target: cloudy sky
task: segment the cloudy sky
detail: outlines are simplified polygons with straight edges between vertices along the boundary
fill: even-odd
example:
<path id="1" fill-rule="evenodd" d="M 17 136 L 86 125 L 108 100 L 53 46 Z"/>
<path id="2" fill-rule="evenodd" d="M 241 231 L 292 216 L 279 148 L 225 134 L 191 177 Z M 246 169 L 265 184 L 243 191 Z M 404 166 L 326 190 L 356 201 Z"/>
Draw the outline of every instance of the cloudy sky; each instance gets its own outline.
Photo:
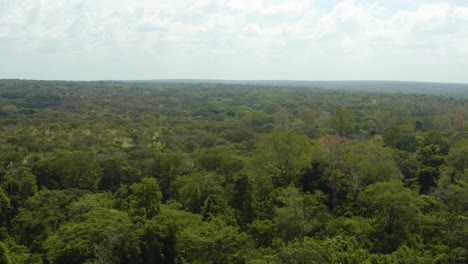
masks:
<path id="1" fill-rule="evenodd" d="M 193 79 L 279 79 L 302 80 L 407 80 L 468 83 L 468 0 L 437 1 L 421 0 L 201 0 L 24 0 L 0 0 L 0 78 L 87 80 L 106 79 Z"/>

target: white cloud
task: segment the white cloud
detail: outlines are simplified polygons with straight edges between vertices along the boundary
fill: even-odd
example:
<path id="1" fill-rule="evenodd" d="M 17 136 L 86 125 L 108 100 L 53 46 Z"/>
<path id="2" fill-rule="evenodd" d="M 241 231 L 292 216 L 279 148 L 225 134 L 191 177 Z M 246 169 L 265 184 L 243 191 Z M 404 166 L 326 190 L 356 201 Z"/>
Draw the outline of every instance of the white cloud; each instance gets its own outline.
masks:
<path id="1" fill-rule="evenodd" d="M 198 1 L 176 0 L 171 1 L 79 0 L 62 1 L 56 0 L 0 0 L 0 78 L 8 77 L 73 79 L 78 77 L 88 79 L 121 78 L 230 78 L 333 79 L 418 79 L 432 81 L 461 81 L 468 82 L 468 78 L 459 71 L 437 74 L 438 67 L 446 68 L 468 66 L 468 4 L 457 2 L 418 1 L 415 8 L 402 6 L 399 10 L 387 7 L 384 3 L 354 0 L 337 1 L 329 8 L 320 5 L 319 1 L 305 0 L 292 1 L 282 0 L 204 0 Z M 44 67 L 43 72 L 31 68 L 46 59 L 50 61 L 51 68 Z M 117 64 L 132 65 L 129 69 Z"/>

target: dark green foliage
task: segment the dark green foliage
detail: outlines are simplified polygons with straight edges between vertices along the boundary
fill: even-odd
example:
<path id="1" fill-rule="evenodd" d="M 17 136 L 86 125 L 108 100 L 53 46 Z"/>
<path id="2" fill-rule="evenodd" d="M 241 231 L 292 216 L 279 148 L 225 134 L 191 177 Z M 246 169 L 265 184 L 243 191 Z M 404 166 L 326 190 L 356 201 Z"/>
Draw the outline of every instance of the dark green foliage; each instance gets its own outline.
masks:
<path id="1" fill-rule="evenodd" d="M 224 146 L 217 146 L 210 148 L 202 148 L 198 150 L 195 154 L 194 165 L 204 170 L 209 171 L 214 171 L 220 174 L 231 175 L 241 170 L 243 166 L 243 162 L 242 161 L 231 148 Z"/>
<path id="2" fill-rule="evenodd" d="M 221 176 L 215 173 L 211 172 L 206 172 L 202 171 L 191 175 L 184 176 L 179 178 L 179 182 L 175 184 L 180 186 L 178 193 L 178 201 L 188 210 L 195 213 L 200 213 L 205 203 L 209 196 L 214 195 L 223 195 L 222 180 Z"/>
<path id="3" fill-rule="evenodd" d="M 83 82 L 0 80 L 0 241 L 0 263 L 320 263 L 468 263 L 468 182 L 467 99 L 413 94 L 333 91 L 303 86 L 292 87 L 259 85 L 208 83 Z"/>
<path id="4" fill-rule="evenodd" d="M 211 195 L 205 200 L 205 204 L 201 210 L 202 219 L 206 221 L 211 219 L 218 218 L 229 224 L 234 224 L 236 223 L 233 210 L 229 206 L 227 201 L 222 197 L 218 195 Z"/>
<path id="5" fill-rule="evenodd" d="M 150 173 L 155 177 L 156 177 L 161 188 L 161 191 L 163 195 L 163 199 L 166 200 L 176 197 L 176 192 L 173 187 L 175 180 L 180 176 L 187 172 L 190 166 L 186 161 L 186 157 L 184 153 L 178 151 L 174 151 L 168 152 L 157 151 L 154 155 L 153 162 Z"/>
<path id="6" fill-rule="evenodd" d="M 140 178 L 141 172 L 129 165 L 127 160 L 119 156 L 114 157 L 106 158 L 100 161 L 101 175 L 98 181 L 98 188 L 101 190 L 107 190 L 116 191 L 121 184 L 131 184 L 137 182 Z"/>
<path id="7" fill-rule="evenodd" d="M 386 129 L 383 134 L 385 143 L 387 145 L 401 150 L 408 151 L 412 152 L 416 150 L 417 145 L 417 141 L 413 133 L 413 128 L 409 125 L 402 125 L 400 126 L 394 126 Z"/>
<path id="8" fill-rule="evenodd" d="M 11 207 L 11 203 L 9 198 L 8 196 L 3 189 L 0 189 L 0 208 L 1 224 L 4 225 L 9 223 Z"/>
<path id="9" fill-rule="evenodd" d="M 305 136 L 299 135 L 294 131 L 282 130 L 275 130 L 262 138 L 257 145 L 254 160 L 254 165 L 261 171 L 263 171 L 271 176 L 273 183 L 276 187 L 286 187 L 297 178 L 297 176 L 310 166 L 312 153 L 309 139 Z"/>
<path id="10" fill-rule="evenodd" d="M 176 223 L 172 223 L 163 218 L 156 218 L 144 222 L 143 225 L 140 229 L 141 252 L 143 263 L 175 263 L 178 256 L 176 245 L 177 235 L 177 230 Z"/>
<path id="11" fill-rule="evenodd" d="M 427 193 L 431 187 L 435 187 L 439 174 L 439 168 L 445 161 L 443 156 L 441 156 L 440 147 L 437 145 L 430 144 L 430 145 L 420 148 L 416 154 L 417 159 L 421 162 L 421 167 L 418 173 L 418 179 L 421 193 Z"/>
<path id="12" fill-rule="evenodd" d="M 248 226 L 249 233 L 254 241 L 255 241 L 256 246 L 260 248 L 266 248 L 271 246 L 277 232 L 277 228 L 278 228 L 276 224 L 269 220 L 254 220 L 253 223 Z"/>
<path id="13" fill-rule="evenodd" d="M 255 200 L 252 183 L 247 175 L 241 172 L 234 180 L 234 193 L 231 200 L 230 204 L 235 211 L 236 218 L 238 222 L 241 227 L 245 227 L 245 225 L 252 223 L 255 218 Z"/>
<path id="14" fill-rule="evenodd" d="M 4 243 L 0 242 L 0 264 L 11 264 L 12 262 L 10 257 L 10 253 L 8 249 L 5 245 Z"/>
<path id="15" fill-rule="evenodd" d="M 451 146 L 450 148 L 448 156 L 448 161 L 452 167 L 456 170 L 456 172 L 462 175 L 464 174 L 467 175 L 468 161 L 468 139 L 464 139 Z M 464 177 L 466 181 L 468 178 Z"/>
<path id="16" fill-rule="evenodd" d="M 418 234 L 420 221 L 420 199 L 409 189 L 404 187 L 402 183 L 397 181 L 391 181 L 389 182 L 381 182 L 370 185 L 366 189 L 361 195 L 361 199 L 370 212 L 375 214 L 376 225 L 375 234 L 376 241 L 373 250 L 382 253 L 388 253 L 397 249 L 407 239 L 411 242 L 411 237 Z"/>
<path id="17" fill-rule="evenodd" d="M 189 226 L 181 231 L 179 242 L 180 244 L 180 253 L 183 259 L 190 263 L 245 263 L 246 254 L 251 246 L 251 242 L 247 234 L 240 232 L 237 227 L 226 225 L 221 219 L 214 219 L 208 222 L 203 222 L 195 226 Z"/>
<path id="18" fill-rule="evenodd" d="M 149 219 L 150 219 L 157 215 L 160 210 L 160 206 L 162 198 L 162 194 L 160 191 L 159 185 L 156 179 L 152 178 L 142 178 L 141 182 L 135 183 L 130 186 L 131 194 L 129 197 L 131 210 L 136 214 L 144 216 Z"/>
<path id="19" fill-rule="evenodd" d="M 296 240 L 301 244 L 303 243 L 306 236 L 311 235 L 317 232 L 328 218 L 328 211 L 324 203 L 327 200 L 323 193 L 319 192 L 313 194 L 303 194 L 296 187 L 289 186 L 288 188 L 284 189 L 278 197 L 278 201 L 280 205 L 276 210 L 274 220 L 280 231 L 280 235 L 284 241 L 289 241 Z"/>
<path id="20" fill-rule="evenodd" d="M 325 263 L 330 262 L 327 258 L 324 248 L 319 245 L 314 241 L 307 240 L 305 243 L 292 243 L 284 247 L 276 254 L 271 258 L 271 263 L 280 264 L 280 263 L 295 264 L 312 264 Z"/>
<path id="21" fill-rule="evenodd" d="M 41 242 L 58 229 L 62 223 L 66 222 L 67 218 L 69 204 L 73 201 L 74 195 L 64 191 L 41 189 L 38 193 L 26 200 L 24 207 L 20 208 L 17 216 L 14 221 L 21 242 L 23 243 L 33 250 L 41 251 L 42 247 Z"/>
<path id="22" fill-rule="evenodd" d="M 93 154 L 80 151 L 56 151 L 50 158 L 46 158 L 36 163 L 33 169 L 33 173 L 38 177 L 38 185 L 53 189 L 54 188 L 74 188 L 90 190 L 96 189 L 96 185 L 100 171 L 99 170 L 99 166 Z"/>
<path id="23" fill-rule="evenodd" d="M 113 209 L 98 208 L 76 216 L 70 221 L 59 228 L 56 233 L 48 237 L 44 244 L 44 248 L 48 251 L 47 258 L 55 263 L 82 263 L 86 261 L 95 260 L 101 263 L 129 262 L 138 263 L 138 260 L 133 258 L 137 256 L 138 250 L 137 239 L 133 230 L 132 224 L 127 214 Z"/>

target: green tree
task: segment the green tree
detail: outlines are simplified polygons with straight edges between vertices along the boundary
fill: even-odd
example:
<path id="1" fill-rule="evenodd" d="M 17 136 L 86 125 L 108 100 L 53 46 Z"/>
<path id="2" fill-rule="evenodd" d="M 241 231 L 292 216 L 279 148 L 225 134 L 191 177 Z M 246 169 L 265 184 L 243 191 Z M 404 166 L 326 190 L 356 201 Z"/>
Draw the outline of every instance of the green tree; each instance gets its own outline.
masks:
<path id="1" fill-rule="evenodd" d="M 150 219 L 158 214 L 160 210 L 160 206 L 162 199 L 162 194 L 160 190 L 159 185 L 155 178 L 144 177 L 140 183 L 135 183 L 130 186 L 131 191 L 130 200 L 130 207 L 134 210 L 136 214 L 140 214 L 141 209 L 145 217 Z"/>
<path id="2" fill-rule="evenodd" d="M 138 230 L 141 251 L 142 263 L 174 263 L 178 260 L 178 255 L 176 246 L 178 225 L 164 216 L 159 215 L 154 218 L 144 221 L 142 226 Z"/>
<path id="3" fill-rule="evenodd" d="M 449 148 L 450 144 L 450 140 L 446 137 L 443 135 L 442 131 L 433 129 L 431 129 L 424 133 L 423 144 L 425 146 L 433 144 L 439 146 L 441 152 L 445 155 L 448 153 Z"/>
<path id="4" fill-rule="evenodd" d="M 417 146 L 417 142 L 416 138 L 414 134 L 414 127 L 410 125 L 400 125 L 398 126 L 393 126 L 385 129 L 383 135 L 385 144 L 387 145 L 401 150 L 413 152 L 415 151 Z"/>
<path id="5" fill-rule="evenodd" d="M 337 108 L 334 114 L 330 120 L 329 119 L 330 127 L 333 128 L 336 133 L 341 136 L 344 136 L 352 134 L 355 130 L 356 124 L 355 115 L 353 110 L 345 108 Z"/>
<path id="6" fill-rule="evenodd" d="M 274 118 L 270 115 L 261 110 L 256 110 L 258 111 L 253 111 L 244 117 L 245 120 L 247 125 L 251 128 L 257 131 L 264 131 L 267 126 L 268 125 L 272 125 L 274 122 Z"/>
<path id="7" fill-rule="evenodd" d="M 262 170 L 271 175 L 274 185 L 286 187 L 295 180 L 297 176 L 310 166 L 312 155 L 311 145 L 309 139 L 305 136 L 298 135 L 294 131 L 282 130 L 276 130 L 264 136 L 257 144 L 255 153 L 253 158 L 254 166 Z"/>
<path id="8" fill-rule="evenodd" d="M 277 237 L 278 229 L 277 225 L 272 221 L 268 219 L 263 220 L 255 220 L 250 224 L 248 226 L 248 232 L 258 248 L 267 248 L 271 246 L 273 242 L 275 237 Z"/>
<path id="9" fill-rule="evenodd" d="M 216 146 L 209 148 L 203 148 L 196 151 L 194 161 L 195 166 L 207 171 L 214 171 L 219 174 L 230 175 L 235 174 L 243 168 L 243 162 L 238 156 L 233 149 L 227 146 Z"/>
<path id="10" fill-rule="evenodd" d="M 446 222 L 440 229 L 440 232 L 444 234 L 438 236 L 439 239 L 443 238 L 444 243 L 452 249 L 461 248 L 468 248 L 468 231 L 466 228 L 468 225 L 468 182 L 461 180 L 452 181 L 448 175 L 442 175 L 441 179 L 438 182 L 438 186 L 430 192 L 430 195 L 439 201 L 443 203 L 444 207 L 441 208 L 437 213 L 441 215 Z"/>
<path id="11" fill-rule="evenodd" d="M 238 223 L 241 227 L 245 227 L 246 224 L 250 224 L 254 220 L 256 215 L 255 206 L 255 200 L 253 187 L 249 177 L 245 174 L 241 172 L 234 180 L 234 186 L 233 195 L 231 199 L 230 204 L 235 210 L 236 218 Z"/>
<path id="12" fill-rule="evenodd" d="M 449 165 L 455 169 L 456 174 L 460 175 L 462 177 L 458 177 L 456 178 L 461 178 L 465 180 L 466 181 L 468 181 L 468 139 L 463 139 L 458 142 L 450 147 L 447 159 Z"/>
<path id="13" fill-rule="evenodd" d="M 86 213 L 99 208 L 103 208 L 112 209 L 114 206 L 114 202 L 113 198 L 111 194 L 106 192 L 107 193 L 87 193 L 80 197 L 75 201 L 68 206 L 68 211 L 67 218 L 72 218 Z"/>
<path id="14" fill-rule="evenodd" d="M 377 182 L 395 179 L 401 180 L 402 176 L 393 159 L 392 153 L 390 149 L 383 147 L 382 141 L 374 139 L 354 144 L 346 154 L 343 159 L 343 165 L 345 172 L 345 184 L 351 195 L 353 203 L 357 202 L 359 193 L 369 185 Z"/>
<path id="15" fill-rule="evenodd" d="M 198 172 L 193 174 L 185 176 L 179 178 L 176 184 L 179 186 L 178 191 L 178 200 L 185 208 L 194 213 L 200 213 L 202 208 L 205 203 L 207 198 L 211 195 L 223 195 L 224 191 L 222 187 L 222 177 L 214 172 Z"/>
<path id="16" fill-rule="evenodd" d="M 47 259 L 53 263 L 84 263 L 88 261 L 95 261 L 98 263 L 138 263 L 138 247 L 137 238 L 132 224 L 127 214 L 113 209 L 101 208 L 97 208 L 83 214 L 75 216 L 70 222 L 65 223 L 53 234 L 48 237 L 43 246 L 47 251 Z"/>
<path id="17" fill-rule="evenodd" d="M 319 139 L 318 144 L 318 156 L 320 163 L 325 166 L 323 176 L 326 180 L 330 195 L 330 205 L 333 210 L 338 203 L 338 195 L 345 185 L 346 178 L 345 176 L 344 159 L 351 146 L 351 142 L 348 138 L 336 135 L 328 135 Z"/>
<path id="18" fill-rule="evenodd" d="M 52 189 L 71 188 L 76 188 L 88 190 L 95 190 L 97 186 L 97 182 L 100 172 L 99 164 L 97 162 L 93 154 L 80 151 L 56 151 L 50 157 L 40 160 L 34 165 L 33 172 L 37 177 L 38 185 Z"/>
<path id="19" fill-rule="evenodd" d="M 9 250 L 8 249 L 5 245 L 4 243 L 0 242 L 0 264 L 11 264 L 12 262 L 10 256 Z"/>
<path id="20" fill-rule="evenodd" d="M 290 125 L 292 118 L 292 116 L 287 109 L 281 109 L 273 115 L 274 117 L 275 123 L 275 127 L 280 128 L 286 128 Z"/>
<path id="21" fill-rule="evenodd" d="M 31 173 L 28 168 L 22 167 L 18 167 L 14 168 L 10 168 L 8 172 L 3 175 L 1 182 L 1 186 L 6 192 L 11 201 L 12 206 L 15 208 L 21 207 L 28 198 L 34 195 L 37 191 L 36 176 Z"/>
<path id="22" fill-rule="evenodd" d="M 119 156 L 114 156 L 100 161 L 101 174 L 98 183 L 98 188 L 101 190 L 110 190 L 114 192 L 119 188 L 121 184 L 131 184 L 136 182 L 140 180 L 141 174 L 139 170 L 129 165 L 127 160 Z"/>
<path id="23" fill-rule="evenodd" d="M 379 182 L 368 186 L 359 198 L 371 213 L 375 214 L 377 225 L 377 233 L 375 249 L 379 252 L 391 252 L 400 246 L 405 240 L 409 240 L 413 234 L 418 234 L 420 222 L 420 200 L 417 195 L 412 190 L 405 188 L 400 181 L 391 181 L 387 182 Z"/>
<path id="24" fill-rule="evenodd" d="M 213 219 L 212 221 L 202 222 L 192 226 L 188 226 L 181 231 L 178 241 L 178 247 L 183 260 L 189 263 L 245 263 L 247 254 L 246 254 L 252 245 L 252 243 L 247 234 L 239 231 L 237 227 L 227 225 L 219 219 Z"/>
<path id="25" fill-rule="evenodd" d="M 327 209 L 324 203 L 323 203 L 326 199 L 325 195 L 318 191 L 313 194 L 302 194 L 296 187 L 289 186 L 288 188 L 284 189 L 278 198 L 281 206 L 276 209 L 275 222 L 278 226 L 279 230 L 282 230 L 284 239 L 288 241 L 296 239 L 302 244 L 304 241 L 304 237 L 320 227 L 325 221 L 329 217 Z"/>
<path id="26" fill-rule="evenodd" d="M 68 214 L 69 206 L 73 200 L 75 195 L 71 193 L 63 191 L 42 189 L 33 196 L 29 198 L 25 201 L 24 207 L 20 208 L 18 214 L 14 219 L 14 223 L 18 231 L 21 243 L 26 245 L 33 251 L 38 252 L 42 251 L 42 242 L 50 235 L 57 230 L 62 223 L 66 222 Z"/>
<path id="27" fill-rule="evenodd" d="M 201 211 L 202 217 L 203 220 L 207 220 L 215 218 L 224 219 L 222 220 L 229 224 L 235 225 L 237 224 L 234 213 L 232 209 L 228 204 L 225 198 L 218 195 L 210 195 L 206 200 L 204 205 Z"/>
<path id="28" fill-rule="evenodd" d="M 422 165 L 418 172 L 418 180 L 420 188 L 420 193 L 427 193 L 431 187 L 435 187 L 439 176 L 439 168 L 445 161 L 443 157 L 440 152 L 440 146 L 431 144 L 421 148 L 417 151 L 416 156 Z"/>
<path id="29" fill-rule="evenodd" d="M 311 264 L 326 263 L 330 263 L 327 256 L 322 247 L 318 242 L 311 239 L 306 238 L 304 243 L 294 242 L 290 243 L 286 246 L 281 248 L 278 253 L 273 256 L 266 259 L 267 263 L 282 264 Z"/>
<path id="30" fill-rule="evenodd" d="M 2 202 L 0 207 L 3 207 L 0 212 L 1 222 L 6 225 L 10 225 L 12 220 L 18 212 L 18 209 L 23 206 L 26 200 L 37 192 L 36 177 L 26 167 L 13 167 L 4 173 L 0 172 L 0 199 Z"/>
<path id="31" fill-rule="evenodd" d="M 153 162 L 151 170 L 151 174 L 156 177 L 160 185 L 164 200 L 167 200 L 171 198 L 175 198 L 176 194 L 176 190 L 173 189 L 173 185 L 176 179 L 189 171 L 190 167 L 187 163 L 187 159 L 186 155 L 182 152 L 178 151 L 156 151 L 153 158 Z"/>
<path id="32" fill-rule="evenodd" d="M 10 215 L 11 205 L 10 200 L 8 196 L 2 188 L 0 188 L 0 223 L 2 226 L 8 224 L 10 219 Z"/>

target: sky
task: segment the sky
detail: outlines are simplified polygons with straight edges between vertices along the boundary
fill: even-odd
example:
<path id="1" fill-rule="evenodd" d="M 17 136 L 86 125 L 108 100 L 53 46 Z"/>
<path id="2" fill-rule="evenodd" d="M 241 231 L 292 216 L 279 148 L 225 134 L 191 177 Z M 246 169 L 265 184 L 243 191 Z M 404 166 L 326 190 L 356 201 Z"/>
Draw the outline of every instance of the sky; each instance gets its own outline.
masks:
<path id="1" fill-rule="evenodd" d="M 439 1 L 435 0 L 201 0 L 30 0 L 0 0 L 0 78 L 42 79 L 51 80 L 110 80 L 176 79 L 283 80 L 393 80 L 468 83 L 468 0 Z"/>

